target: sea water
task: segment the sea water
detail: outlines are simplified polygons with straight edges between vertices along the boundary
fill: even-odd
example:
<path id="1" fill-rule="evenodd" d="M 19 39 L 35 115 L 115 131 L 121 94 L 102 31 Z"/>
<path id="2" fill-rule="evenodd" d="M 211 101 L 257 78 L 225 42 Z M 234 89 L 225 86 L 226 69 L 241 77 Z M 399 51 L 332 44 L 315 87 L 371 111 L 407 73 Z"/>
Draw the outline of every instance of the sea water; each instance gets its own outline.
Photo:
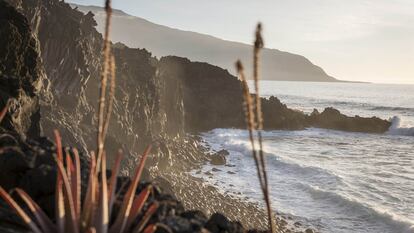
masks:
<path id="1" fill-rule="evenodd" d="M 273 207 L 275 211 L 290 215 L 304 224 L 322 232 L 394 233 L 414 231 L 414 85 L 365 84 L 358 83 L 319 83 L 262 81 L 261 88 L 263 97 L 276 96 L 290 107 L 310 113 L 315 108 L 322 112 L 325 107 L 333 107 L 350 116 L 358 115 L 366 117 L 375 116 L 392 120 L 393 124 L 388 132 L 384 134 L 353 133 L 314 128 L 297 131 L 265 131 L 263 140 Z M 202 135 L 207 144 L 215 151 L 225 149 L 231 153 L 227 158 L 227 166 L 217 166 L 205 165 L 202 172 L 211 171 L 213 176 L 198 175 L 221 190 L 259 203 L 263 203 L 259 187 L 247 131 L 236 129 L 216 129 Z"/>

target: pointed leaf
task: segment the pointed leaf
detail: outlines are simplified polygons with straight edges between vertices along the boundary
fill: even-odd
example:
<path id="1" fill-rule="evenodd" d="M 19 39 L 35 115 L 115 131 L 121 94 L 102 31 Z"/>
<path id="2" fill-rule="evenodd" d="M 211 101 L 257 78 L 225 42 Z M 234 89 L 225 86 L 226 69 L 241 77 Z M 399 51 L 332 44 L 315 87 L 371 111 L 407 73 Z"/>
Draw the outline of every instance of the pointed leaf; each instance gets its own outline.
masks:
<path id="1" fill-rule="evenodd" d="M 23 210 L 14 200 L 1 186 L 0 188 L 0 197 L 4 199 L 4 200 L 20 217 L 29 227 L 34 233 L 42 233 L 38 226 L 34 223 L 34 222 Z"/>
<path id="2" fill-rule="evenodd" d="M 134 221 L 136 221 L 138 216 L 145 204 L 152 190 L 152 186 L 150 185 L 144 189 L 138 196 L 136 196 L 132 205 L 130 217 L 129 215 L 128 219 L 126 229 L 129 229 L 130 228 Z"/>
<path id="3" fill-rule="evenodd" d="M 59 172 L 57 172 L 57 177 L 55 191 L 55 209 L 57 228 L 58 233 L 64 233 L 65 219 L 65 214 L 64 201 L 62 187 L 62 178 Z M 54 132 L 55 136 L 57 159 L 58 160 L 62 162 L 63 160 L 62 146 L 61 139 L 59 132 L 56 129 Z"/>
<path id="4" fill-rule="evenodd" d="M 35 217 L 37 221 L 44 233 L 53 233 L 56 231 L 55 227 L 53 223 L 38 205 L 33 200 L 27 193 L 22 190 L 18 188 L 15 191 L 26 204 L 29 208 L 32 213 Z"/>
<path id="5" fill-rule="evenodd" d="M 7 113 L 8 112 L 9 104 L 11 102 L 7 101 L 5 106 L 1 112 L 0 113 L 0 124 Z"/>
<path id="6" fill-rule="evenodd" d="M 132 232 L 134 233 L 138 233 L 142 232 L 142 231 L 152 216 L 157 210 L 159 206 L 158 202 L 154 202 L 148 209 L 145 214 L 144 216 L 139 223 Z"/>
<path id="7" fill-rule="evenodd" d="M 68 216 L 69 222 L 67 223 L 68 229 L 71 233 L 78 233 L 79 229 L 78 224 L 76 220 L 75 208 L 73 202 L 73 198 L 72 193 L 71 186 L 69 183 L 69 181 L 62 162 L 57 159 L 56 160 L 58 168 L 58 171 L 62 179 L 63 185 L 63 189 L 65 198 L 64 199 L 67 209 Z"/>
<path id="8" fill-rule="evenodd" d="M 122 233 L 124 232 L 128 217 L 129 217 L 133 200 L 140 177 L 144 168 L 145 162 L 148 156 L 151 146 L 148 146 L 144 152 L 144 153 L 138 166 L 135 174 L 131 181 L 131 183 L 126 194 L 125 194 L 123 202 L 121 208 L 113 226 L 111 227 L 110 232 L 111 233 Z"/>
<path id="9" fill-rule="evenodd" d="M 77 149 L 75 148 L 71 151 L 73 151 L 74 157 L 74 165 L 75 169 L 73 174 L 72 172 L 72 187 L 74 202 L 75 209 L 76 211 L 76 215 L 79 221 L 80 216 L 81 212 L 81 170 L 80 157 Z"/>
<path id="10" fill-rule="evenodd" d="M 144 229 L 144 233 L 154 233 L 156 231 L 157 227 L 156 225 L 152 224 L 150 225 L 149 225 Z"/>

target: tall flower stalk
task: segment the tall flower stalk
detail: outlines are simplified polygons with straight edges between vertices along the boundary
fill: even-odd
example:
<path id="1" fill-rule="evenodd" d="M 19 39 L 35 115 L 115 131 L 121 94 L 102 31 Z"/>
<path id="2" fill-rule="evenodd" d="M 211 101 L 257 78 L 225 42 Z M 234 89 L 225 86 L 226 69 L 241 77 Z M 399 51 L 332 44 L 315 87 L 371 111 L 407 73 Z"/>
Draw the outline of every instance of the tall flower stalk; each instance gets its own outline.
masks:
<path id="1" fill-rule="evenodd" d="M 264 197 L 268 218 L 269 230 L 273 233 L 276 231 L 276 226 L 272 212 L 269 190 L 268 179 L 266 169 L 266 163 L 263 151 L 262 133 L 263 127 L 263 120 L 259 87 L 259 60 L 260 52 L 264 45 L 262 35 L 262 27 L 259 22 L 256 29 L 253 53 L 253 75 L 255 91 L 255 96 L 254 101 L 251 95 L 249 89 L 243 66 L 240 60 L 236 63 L 237 74 L 242 83 L 243 97 L 243 106 L 244 108 L 246 125 L 249 132 L 249 139 L 251 143 L 252 151 L 252 155 L 254 160 L 261 189 Z M 258 151 L 256 148 L 255 131 L 257 135 Z"/>

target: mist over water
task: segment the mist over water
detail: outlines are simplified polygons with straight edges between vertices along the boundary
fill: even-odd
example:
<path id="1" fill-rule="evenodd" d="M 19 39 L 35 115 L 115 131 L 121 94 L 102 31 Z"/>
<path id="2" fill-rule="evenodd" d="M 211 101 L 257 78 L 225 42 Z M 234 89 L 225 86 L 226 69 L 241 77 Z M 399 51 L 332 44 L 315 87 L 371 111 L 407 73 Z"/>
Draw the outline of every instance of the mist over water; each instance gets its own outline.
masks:
<path id="1" fill-rule="evenodd" d="M 388 119 L 393 117 L 393 125 L 388 133 L 382 135 L 378 134 L 352 133 L 312 128 L 300 131 L 268 131 L 264 133 L 264 145 L 274 210 L 291 215 L 322 232 L 340 232 L 385 233 L 414 232 L 414 129 L 414 86 L 365 84 L 329 83 L 262 82 L 262 91 L 264 96 L 276 95 L 290 107 L 310 112 L 315 108 L 319 110 L 332 106 L 349 115 L 376 116 Z M 227 129 L 217 129 L 202 135 L 206 142 L 214 150 L 226 149 L 231 153 L 227 158 L 227 164 L 232 166 L 214 166 L 221 171 L 212 172 L 213 176 L 200 175 L 207 181 L 223 190 L 261 203 L 262 195 L 259 189 L 254 163 L 250 153 L 250 143 L 245 130 Z M 212 165 L 206 165 L 203 169 L 203 173 L 212 170 Z"/>

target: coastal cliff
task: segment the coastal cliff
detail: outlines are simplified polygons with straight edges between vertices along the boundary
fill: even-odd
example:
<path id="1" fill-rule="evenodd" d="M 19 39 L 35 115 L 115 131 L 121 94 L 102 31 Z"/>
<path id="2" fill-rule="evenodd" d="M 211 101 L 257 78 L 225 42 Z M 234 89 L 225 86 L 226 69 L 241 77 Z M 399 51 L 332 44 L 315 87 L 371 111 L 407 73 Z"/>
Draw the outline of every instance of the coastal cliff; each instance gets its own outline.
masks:
<path id="1" fill-rule="evenodd" d="M 54 128 L 59 130 L 66 145 L 79 148 L 86 158 L 87 152 L 96 147 L 97 104 L 103 40 L 101 34 L 97 32 L 92 13 L 83 14 L 65 3 L 57 0 L 8 0 L 12 7 L 0 0 L 2 7 L 0 37 L 3 46 L 0 50 L 0 79 L 1 107 L 5 106 L 6 100 L 11 99 L 9 112 L 2 123 L 2 133 L 12 135 L 3 139 L 7 141 L 1 145 L 12 146 L 19 152 L 12 151 L 8 156 L 23 157 L 24 163 L 11 166 L 4 160 L 1 165 L 12 169 L 3 171 L 2 177 L 11 177 L 12 184 L 2 181 L 9 188 L 20 185 L 22 177 L 29 175 L 41 180 L 40 174 L 51 176 L 53 168 L 42 168 L 51 164 L 54 146 L 45 136 L 52 137 Z M 153 156 L 146 171 L 149 178 L 154 178 L 165 190 L 181 194 L 179 198 L 186 208 L 199 209 L 211 213 L 218 211 L 224 212 L 234 220 L 243 219 L 250 227 L 265 226 L 263 222 L 250 221 L 237 209 L 242 208 L 252 216 L 259 216 L 261 212 L 247 204 L 233 205 L 216 205 L 222 197 L 217 191 L 206 190 L 184 173 L 194 166 L 206 160 L 205 151 L 194 134 L 216 128 L 244 128 L 245 124 L 242 108 L 241 83 L 225 69 L 205 63 L 193 62 L 185 58 L 171 56 L 158 59 L 145 49 L 130 48 L 117 42 L 113 47 L 116 66 L 117 87 L 112 120 L 109 127 L 106 150 L 112 156 L 120 148 L 128 155 L 124 168 L 124 175 L 135 166 L 137 155 L 148 144 L 154 144 Z M 348 117 L 333 109 L 328 109 L 321 113 L 315 112 L 311 116 L 289 108 L 274 97 L 262 99 L 266 130 L 277 129 L 296 130 L 308 127 L 318 127 L 351 131 L 383 133 L 389 128 L 390 122 L 375 118 Z M 45 204 L 49 203 L 53 190 L 38 194 L 40 198 L 46 197 Z M 46 158 L 47 162 L 40 159 L 33 162 L 32 157 Z M 226 224 L 239 230 L 237 224 Z M 193 192 L 201 193 L 195 198 Z M 28 179 L 25 184 L 30 184 L 32 180 Z M 3 153 L 2 159 L 8 159 Z"/>

